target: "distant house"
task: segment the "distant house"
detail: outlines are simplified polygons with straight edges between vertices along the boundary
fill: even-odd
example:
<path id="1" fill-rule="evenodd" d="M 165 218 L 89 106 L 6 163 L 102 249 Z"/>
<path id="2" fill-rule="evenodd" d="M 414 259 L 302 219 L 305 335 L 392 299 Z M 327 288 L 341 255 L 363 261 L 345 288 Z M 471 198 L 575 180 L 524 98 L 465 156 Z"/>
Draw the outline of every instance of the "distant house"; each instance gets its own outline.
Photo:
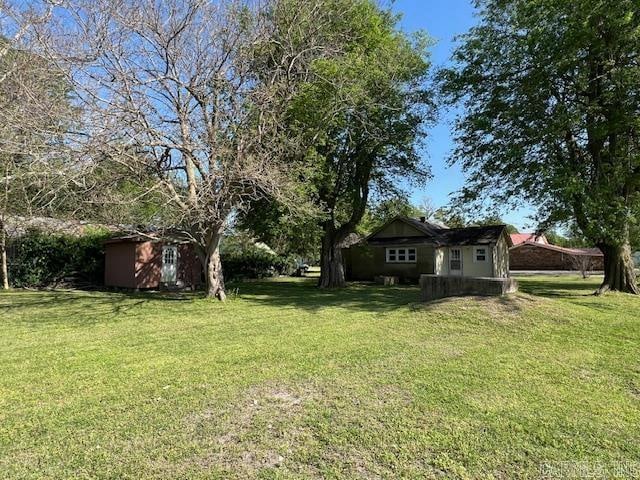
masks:
<path id="1" fill-rule="evenodd" d="M 540 234 L 538 235 L 534 233 L 513 233 L 515 234 L 510 234 L 510 238 L 513 245 L 514 246 L 527 242 L 545 244 L 549 244 L 549 242 L 544 234 Z"/>
<path id="2" fill-rule="evenodd" d="M 194 289 L 202 283 L 202 268 L 201 263 L 195 253 L 193 245 L 178 238 L 157 238 L 139 235 L 128 235 L 110 239 L 105 244 L 105 286 L 136 289 L 179 288 Z"/>
<path id="3" fill-rule="evenodd" d="M 545 243 L 530 241 L 526 241 L 514 245 L 510 249 L 510 268 L 515 271 L 522 270 L 583 270 L 590 271 L 603 269 L 604 257 L 601 251 L 596 248 L 567 248 Z"/>
<path id="4" fill-rule="evenodd" d="M 504 225 L 500 225 L 458 228 L 448 228 L 420 219 L 399 216 L 382 226 L 360 242 L 343 249 L 346 277 L 350 280 L 372 280 L 378 276 L 395 276 L 402 280 L 417 281 L 421 274 L 452 275 L 475 277 L 507 277 L 509 273 L 509 248 L 511 242 Z"/>
<path id="5" fill-rule="evenodd" d="M 77 220 L 60 219 L 51 217 L 38 217 L 10 216 L 5 219 L 5 226 L 8 239 L 17 239 L 25 235 L 30 229 L 49 234 L 66 235 L 76 237 L 84 235 L 93 230 L 116 232 L 119 228 L 112 225 L 100 224 Z"/>

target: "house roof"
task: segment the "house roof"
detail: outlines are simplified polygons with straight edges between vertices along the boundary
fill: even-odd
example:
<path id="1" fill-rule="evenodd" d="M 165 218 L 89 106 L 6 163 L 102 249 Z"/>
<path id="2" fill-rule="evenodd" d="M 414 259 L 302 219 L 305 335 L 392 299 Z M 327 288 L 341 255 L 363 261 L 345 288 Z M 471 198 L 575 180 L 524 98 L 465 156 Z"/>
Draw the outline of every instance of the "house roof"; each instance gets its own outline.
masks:
<path id="1" fill-rule="evenodd" d="M 420 220 L 414 218 L 403 216 L 397 216 L 388 221 L 365 237 L 364 241 L 374 238 L 377 234 L 383 230 L 388 226 L 394 222 L 398 220 L 408 224 L 423 233 L 430 236 L 435 235 L 438 230 L 444 228 L 437 225 L 427 221 L 423 222 Z M 418 236 L 418 238 L 422 238 L 422 236 Z"/>
<path id="2" fill-rule="evenodd" d="M 544 234 L 537 235 L 534 233 L 514 233 L 509 235 L 514 246 L 526 242 L 532 242 L 545 244 L 549 244 L 548 240 Z"/>
<path id="3" fill-rule="evenodd" d="M 444 245 L 472 245 L 496 243 L 505 231 L 507 225 L 490 225 L 486 226 L 479 226 L 445 229 L 440 230 L 441 243 Z"/>
<path id="4" fill-rule="evenodd" d="M 442 246 L 465 245 L 478 245 L 496 243 L 506 231 L 506 225 L 477 226 L 458 228 L 444 228 L 432 223 L 408 217 L 398 216 L 375 231 L 365 239 L 368 244 L 373 245 L 421 245 Z M 388 237 L 376 238 L 376 235 L 391 223 L 398 220 L 403 222 L 413 227 L 424 235 L 419 235 Z"/>
<path id="5" fill-rule="evenodd" d="M 72 220 L 49 217 L 40 217 L 34 216 L 30 217 L 22 216 L 8 216 L 5 220 L 5 226 L 8 238 L 18 238 L 24 235 L 30 230 L 35 230 L 51 234 L 57 234 L 73 236 L 81 236 L 87 233 L 88 230 L 95 229 L 106 230 L 112 232 L 118 231 L 120 227 L 112 225 L 99 224 L 80 220 Z"/>
<path id="6" fill-rule="evenodd" d="M 603 253 L 597 248 L 573 248 L 563 247 L 555 245 L 549 244 L 544 244 L 536 242 L 530 241 L 518 244 L 510 248 L 510 250 L 516 249 L 525 246 L 531 246 L 544 249 L 556 251 L 567 254 L 572 255 L 603 256 Z"/>
<path id="7" fill-rule="evenodd" d="M 427 235 L 438 235 L 438 231 L 439 232 L 448 228 L 428 221 L 421 221 L 421 220 L 409 217 L 397 217 L 397 219 L 401 219 L 415 228 Z"/>
<path id="8" fill-rule="evenodd" d="M 437 246 L 439 245 L 433 238 L 424 236 L 413 236 L 411 237 L 395 237 L 373 238 L 366 240 L 364 243 L 375 246 L 381 246 L 388 245 L 401 246 L 405 245 L 412 246 L 424 245 L 431 246 Z"/>

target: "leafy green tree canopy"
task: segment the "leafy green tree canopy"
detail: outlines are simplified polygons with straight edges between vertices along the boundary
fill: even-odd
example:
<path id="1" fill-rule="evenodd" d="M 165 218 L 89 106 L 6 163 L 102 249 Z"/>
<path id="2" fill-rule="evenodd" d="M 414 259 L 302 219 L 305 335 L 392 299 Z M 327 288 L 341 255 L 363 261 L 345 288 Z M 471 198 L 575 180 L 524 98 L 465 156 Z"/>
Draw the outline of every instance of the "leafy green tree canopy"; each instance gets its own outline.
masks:
<path id="1" fill-rule="evenodd" d="M 333 43 L 340 54 L 319 59 L 312 64 L 313 75 L 295 98 L 291 112 L 291 126 L 307 143 L 306 161 L 308 178 L 321 211 L 319 223 L 323 230 L 320 287 L 344 286 L 340 242 L 355 229 L 364 214 L 371 193 L 380 193 L 382 197 L 399 194 L 398 179 L 423 180 L 428 177 L 428 170 L 421 159 L 416 148 L 423 136 L 425 123 L 430 117 L 432 102 L 425 81 L 429 66 L 426 50 L 429 44 L 423 35 L 412 39 L 397 29 L 398 18 L 369 0 L 353 0 L 345 1 L 325 0 L 322 7 L 324 11 L 331 11 L 330 21 L 323 24 L 323 31 L 329 44 Z M 307 2 L 298 2 L 297 6 L 304 9 Z"/>
<path id="2" fill-rule="evenodd" d="M 605 254 L 605 278 L 599 292 L 611 289 L 639 293 L 630 256 L 629 237 L 638 220 L 640 212 L 640 153 L 639 149 L 640 105 L 640 4 L 634 0 L 478 0 L 480 23 L 465 35 L 454 55 L 455 66 L 442 72 L 440 76 L 443 93 L 449 102 L 462 106 L 456 129 L 457 148 L 451 160 L 460 162 L 469 175 L 469 181 L 463 191 L 462 200 L 484 202 L 489 198 L 499 205 L 510 205 L 524 198 L 537 206 L 542 229 L 556 223 L 574 220 L 587 239 Z"/>

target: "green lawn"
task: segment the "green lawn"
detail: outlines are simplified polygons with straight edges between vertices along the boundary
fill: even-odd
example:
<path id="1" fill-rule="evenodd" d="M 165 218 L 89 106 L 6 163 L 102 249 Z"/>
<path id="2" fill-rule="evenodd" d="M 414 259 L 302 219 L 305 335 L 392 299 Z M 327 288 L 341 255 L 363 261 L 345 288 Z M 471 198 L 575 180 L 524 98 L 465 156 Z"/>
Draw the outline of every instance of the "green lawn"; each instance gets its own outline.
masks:
<path id="1" fill-rule="evenodd" d="M 177 294 L 126 294 L 82 292 L 12 292 L 0 295 L 0 478 L 400 478 L 539 478 L 541 462 L 583 462 L 613 470 L 615 464 L 640 460 L 640 300 L 625 295 L 589 296 L 599 279 L 539 277 L 520 280 L 522 292 L 512 297 L 449 299 L 426 305 L 417 304 L 418 288 L 353 285 L 345 291 L 316 291 L 311 280 L 241 283 L 225 305 Z"/>

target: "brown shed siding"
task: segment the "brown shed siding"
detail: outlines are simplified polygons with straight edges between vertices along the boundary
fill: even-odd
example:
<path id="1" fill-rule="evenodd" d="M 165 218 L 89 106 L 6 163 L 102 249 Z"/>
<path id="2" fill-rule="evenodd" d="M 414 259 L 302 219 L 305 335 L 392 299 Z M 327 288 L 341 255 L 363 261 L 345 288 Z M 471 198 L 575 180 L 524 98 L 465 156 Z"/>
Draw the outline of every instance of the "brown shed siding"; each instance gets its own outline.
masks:
<path id="1" fill-rule="evenodd" d="M 125 288 L 136 288 L 136 275 L 135 271 L 136 253 L 136 243 L 110 243 L 105 245 L 105 285 L 109 286 Z"/>
<path id="2" fill-rule="evenodd" d="M 156 289 L 161 287 L 162 269 L 162 253 L 164 245 L 174 245 L 176 244 L 157 241 L 112 241 L 105 245 L 105 286 L 125 288 Z M 202 283 L 202 270 L 201 263 L 194 250 L 194 246 L 187 244 L 178 244 L 177 273 L 177 287 L 196 287 Z"/>
<path id="3" fill-rule="evenodd" d="M 145 289 L 152 288 L 158 288 L 160 285 L 162 265 L 162 244 L 158 242 L 146 241 L 148 242 L 141 242 L 136 244 L 136 257 L 135 261 L 136 283 L 136 288 L 141 288 Z"/>
<path id="4" fill-rule="evenodd" d="M 511 249 L 509 253 L 510 270 L 578 270 L 575 260 L 578 255 L 569 252 L 547 248 L 536 244 L 522 244 Z M 599 255 L 588 255 L 591 260 L 591 269 L 596 270 L 603 270 L 603 256 Z"/>
<path id="5" fill-rule="evenodd" d="M 162 274 L 162 250 L 164 245 L 175 245 L 170 243 L 154 242 L 138 243 L 137 251 L 136 270 L 136 280 L 137 288 L 157 288 L 161 286 Z M 194 251 L 194 247 L 189 244 L 181 244 L 176 246 L 178 250 L 177 269 L 177 277 L 178 285 L 184 287 L 194 287 L 201 284 L 201 264 L 197 256 Z"/>
<path id="6" fill-rule="evenodd" d="M 178 281 L 183 283 L 184 286 L 191 287 L 196 287 L 202 283 L 202 265 L 194 249 L 193 245 L 183 244 L 178 246 Z"/>

